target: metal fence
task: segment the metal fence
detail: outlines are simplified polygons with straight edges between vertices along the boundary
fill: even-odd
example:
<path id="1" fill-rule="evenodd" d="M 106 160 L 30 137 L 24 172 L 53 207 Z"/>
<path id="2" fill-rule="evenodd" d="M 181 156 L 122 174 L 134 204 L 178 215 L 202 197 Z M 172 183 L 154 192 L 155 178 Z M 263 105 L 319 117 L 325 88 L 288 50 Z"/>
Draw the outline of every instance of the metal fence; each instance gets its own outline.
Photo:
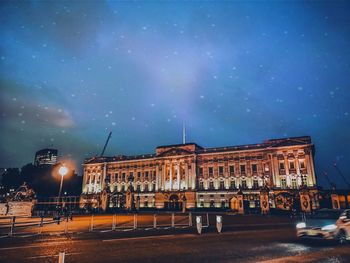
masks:
<path id="1" fill-rule="evenodd" d="M 44 217 L 45 216 L 27 218 L 21 217 L 4 217 L 0 218 L 0 237 L 11 236 L 29 236 L 45 234 L 62 234 L 75 233 L 98 232 L 121 231 L 128 231 L 138 229 L 146 230 L 155 229 L 186 228 L 194 226 L 194 219 L 192 213 L 170 213 L 129 214 L 99 214 L 67 216 L 66 217 L 62 216 Z M 209 218 L 208 214 L 203 214 L 204 227 L 209 225 Z"/>

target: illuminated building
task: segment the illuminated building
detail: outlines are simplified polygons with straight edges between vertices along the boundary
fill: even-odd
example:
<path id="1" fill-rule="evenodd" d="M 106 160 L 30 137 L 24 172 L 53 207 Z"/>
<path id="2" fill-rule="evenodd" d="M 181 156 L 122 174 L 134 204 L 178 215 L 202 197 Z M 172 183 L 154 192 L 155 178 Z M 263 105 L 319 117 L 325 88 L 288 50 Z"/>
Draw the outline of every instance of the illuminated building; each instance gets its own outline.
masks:
<path id="1" fill-rule="evenodd" d="M 52 165 L 56 164 L 57 160 L 57 156 L 58 152 L 56 149 L 43 149 L 36 152 L 35 157 L 34 164 L 37 166 L 48 165 Z"/>
<path id="2" fill-rule="evenodd" d="M 133 156 L 98 157 L 86 159 L 84 163 L 83 192 L 85 196 L 101 193 L 103 189 L 108 188 L 112 195 L 123 195 L 132 183 L 134 197 L 140 208 L 146 207 L 155 208 L 180 208 L 185 202 L 186 208 L 215 207 L 231 208 L 235 210 L 237 205 L 236 198 L 239 191 L 244 197 L 244 205 L 250 208 L 260 207 L 259 196 L 261 189 L 268 189 L 270 207 L 289 206 L 288 198 L 292 198 L 300 189 L 307 189 L 310 194 L 311 204 L 316 207 L 319 203 L 315 194 L 317 192 L 313 158 L 314 147 L 309 136 L 268 140 L 262 143 L 258 144 L 212 148 L 204 148 L 194 143 L 190 143 L 157 147 L 155 154 L 148 154 Z M 110 206 L 120 206 L 111 202 Z"/>

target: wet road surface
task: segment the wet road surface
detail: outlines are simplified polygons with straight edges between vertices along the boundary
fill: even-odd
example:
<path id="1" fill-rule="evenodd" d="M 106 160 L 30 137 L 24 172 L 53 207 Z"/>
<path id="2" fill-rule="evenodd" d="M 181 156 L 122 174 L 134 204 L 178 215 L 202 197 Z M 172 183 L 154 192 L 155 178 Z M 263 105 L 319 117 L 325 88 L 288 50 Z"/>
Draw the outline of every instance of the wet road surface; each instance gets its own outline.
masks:
<path id="1" fill-rule="evenodd" d="M 63 251 L 66 253 L 65 262 L 180 262 L 318 262 L 350 262 L 350 245 L 340 246 L 330 242 L 317 241 L 309 242 L 302 242 L 296 239 L 294 227 L 290 226 L 280 226 L 275 228 L 250 230 L 229 230 L 221 234 L 215 233 L 215 228 L 206 229 L 202 235 L 197 235 L 194 228 L 170 231 L 164 230 L 133 230 L 122 234 L 118 232 L 92 233 L 63 235 L 41 236 L 22 238 L 5 237 L 0 239 L 0 262 L 58 262 L 58 254 Z"/>

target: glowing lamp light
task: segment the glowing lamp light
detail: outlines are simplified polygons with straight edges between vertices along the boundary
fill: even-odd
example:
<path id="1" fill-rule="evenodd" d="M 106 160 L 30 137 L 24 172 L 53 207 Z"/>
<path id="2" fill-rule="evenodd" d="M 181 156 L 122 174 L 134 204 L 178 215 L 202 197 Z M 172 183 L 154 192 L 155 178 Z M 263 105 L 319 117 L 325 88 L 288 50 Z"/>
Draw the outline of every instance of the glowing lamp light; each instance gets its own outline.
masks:
<path id="1" fill-rule="evenodd" d="M 59 173 L 62 177 L 66 175 L 68 172 L 68 168 L 65 166 L 61 166 L 63 167 L 60 167 L 58 171 Z"/>
<path id="2" fill-rule="evenodd" d="M 296 228 L 300 229 L 301 228 L 305 228 L 306 226 L 307 225 L 303 222 L 299 223 L 296 225 Z"/>
<path id="3" fill-rule="evenodd" d="M 337 229 L 337 226 L 333 224 L 329 225 L 327 225 L 321 228 L 321 230 L 326 231 L 333 231 Z"/>

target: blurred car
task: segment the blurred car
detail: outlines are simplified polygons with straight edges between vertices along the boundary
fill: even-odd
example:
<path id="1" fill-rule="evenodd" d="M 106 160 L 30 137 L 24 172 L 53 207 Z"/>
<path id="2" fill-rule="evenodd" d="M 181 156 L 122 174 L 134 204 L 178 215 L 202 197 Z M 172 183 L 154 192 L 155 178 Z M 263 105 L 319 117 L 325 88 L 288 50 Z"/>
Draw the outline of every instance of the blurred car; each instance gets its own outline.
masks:
<path id="1" fill-rule="evenodd" d="M 335 239 L 342 244 L 349 240 L 350 240 L 350 209 L 342 211 L 338 210 L 326 209 L 317 210 L 313 215 L 307 216 L 305 222 L 300 222 L 296 224 L 297 236 L 298 238 Z"/>

